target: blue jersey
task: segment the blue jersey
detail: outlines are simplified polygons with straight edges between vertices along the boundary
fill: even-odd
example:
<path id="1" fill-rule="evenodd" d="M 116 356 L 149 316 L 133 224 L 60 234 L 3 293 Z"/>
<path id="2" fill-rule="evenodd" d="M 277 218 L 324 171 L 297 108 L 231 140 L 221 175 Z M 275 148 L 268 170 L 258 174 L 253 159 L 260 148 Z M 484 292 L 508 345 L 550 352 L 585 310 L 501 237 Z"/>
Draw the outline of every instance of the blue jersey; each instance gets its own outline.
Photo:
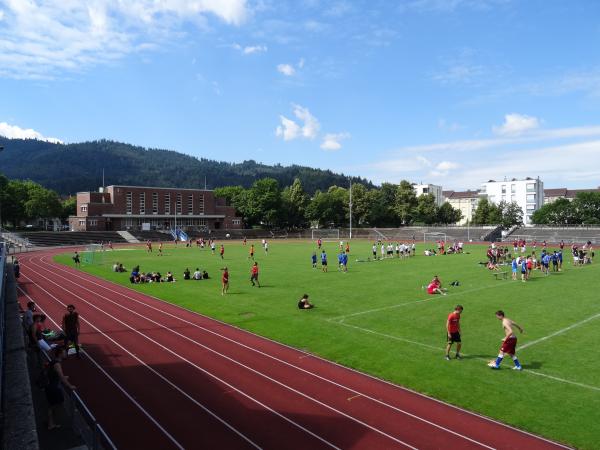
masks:
<path id="1" fill-rule="evenodd" d="M 317 258 L 316 254 L 314 255 L 312 255 L 312 263 L 315 264 L 316 264 L 317 260 Z"/>
<path id="2" fill-rule="evenodd" d="M 338 260 L 339 264 L 343 264 L 343 254 L 339 254 L 338 256 Z"/>
<path id="3" fill-rule="evenodd" d="M 550 255 L 546 254 L 542 259 L 542 263 L 545 265 L 548 265 L 550 261 L 551 258 Z"/>
<path id="4" fill-rule="evenodd" d="M 342 253 L 342 262 L 345 266 L 347 264 L 348 260 L 348 255 L 344 253 L 343 255 Z"/>
<path id="5" fill-rule="evenodd" d="M 516 259 L 513 259 L 512 264 L 512 268 L 515 272 L 517 269 L 517 263 Z"/>
<path id="6" fill-rule="evenodd" d="M 524 258 L 521 263 L 521 270 L 524 272 L 528 271 L 527 270 L 527 262 Z"/>
<path id="7" fill-rule="evenodd" d="M 327 262 L 327 255 L 324 253 L 322 253 L 321 256 L 321 261 L 323 262 Z"/>

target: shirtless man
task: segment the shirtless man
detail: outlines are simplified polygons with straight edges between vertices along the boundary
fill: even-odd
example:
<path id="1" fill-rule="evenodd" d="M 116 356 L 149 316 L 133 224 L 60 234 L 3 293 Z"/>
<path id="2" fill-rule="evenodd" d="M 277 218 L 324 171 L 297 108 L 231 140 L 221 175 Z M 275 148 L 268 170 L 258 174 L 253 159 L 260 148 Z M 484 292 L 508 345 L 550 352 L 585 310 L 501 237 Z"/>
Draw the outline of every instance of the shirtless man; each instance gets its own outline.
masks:
<path id="1" fill-rule="evenodd" d="M 495 313 L 497 319 L 501 320 L 505 336 L 502 340 L 502 344 L 497 358 L 489 362 L 488 366 L 493 369 L 499 369 L 502 361 L 506 354 L 510 355 L 514 362 L 513 370 L 522 370 L 522 367 L 516 356 L 515 351 L 516 353 L 517 338 L 513 331 L 513 327 L 517 328 L 522 333 L 524 332 L 523 328 L 511 319 L 507 318 L 502 310 L 500 310 Z"/>

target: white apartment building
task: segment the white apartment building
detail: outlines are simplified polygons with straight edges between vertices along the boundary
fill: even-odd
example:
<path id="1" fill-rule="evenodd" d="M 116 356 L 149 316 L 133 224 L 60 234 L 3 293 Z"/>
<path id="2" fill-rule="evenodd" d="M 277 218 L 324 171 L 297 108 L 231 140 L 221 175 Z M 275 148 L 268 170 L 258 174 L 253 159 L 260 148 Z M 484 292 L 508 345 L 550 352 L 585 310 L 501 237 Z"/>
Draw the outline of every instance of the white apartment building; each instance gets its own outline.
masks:
<path id="1" fill-rule="evenodd" d="M 435 185 L 431 184 L 413 184 L 413 188 L 415 191 L 417 197 L 424 194 L 433 194 L 435 200 L 438 207 L 442 205 L 444 201 L 444 198 L 442 192 L 442 186 Z"/>
<path id="2" fill-rule="evenodd" d="M 499 204 L 502 200 L 509 203 L 515 202 L 520 206 L 523 212 L 523 221 L 526 226 L 532 226 L 531 215 L 544 204 L 544 190 L 543 183 L 539 178 L 533 179 L 529 177 L 523 180 L 511 179 L 513 180 L 497 181 L 491 180 L 481 185 L 480 195 L 487 195 L 489 201 L 495 204 Z"/>

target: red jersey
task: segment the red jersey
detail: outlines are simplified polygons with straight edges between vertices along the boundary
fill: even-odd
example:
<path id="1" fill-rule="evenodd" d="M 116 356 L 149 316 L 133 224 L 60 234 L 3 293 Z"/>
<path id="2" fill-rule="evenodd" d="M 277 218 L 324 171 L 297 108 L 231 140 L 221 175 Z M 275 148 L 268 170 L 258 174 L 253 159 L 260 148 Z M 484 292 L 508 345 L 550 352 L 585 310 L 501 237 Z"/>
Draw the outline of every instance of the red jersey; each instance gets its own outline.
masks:
<path id="1" fill-rule="evenodd" d="M 427 286 L 427 290 L 428 294 L 433 294 L 435 289 L 438 288 L 438 284 L 434 282 L 432 282 Z"/>
<path id="2" fill-rule="evenodd" d="M 228 271 L 224 271 L 222 275 L 222 281 L 223 283 L 227 283 L 228 282 L 228 278 L 229 276 Z"/>
<path id="3" fill-rule="evenodd" d="M 258 267 L 259 266 L 252 266 L 251 273 L 253 275 L 258 275 L 259 270 Z"/>
<path id="4" fill-rule="evenodd" d="M 220 254 L 223 255 L 224 253 L 224 248 L 222 245 L 220 249 Z"/>
<path id="5" fill-rule="evenodd" d="M 460 315 L 456 312 L 453 312 L 448 315 L 448 332 L 451 333 L 455 333 L 459 332 L 460 328 L 459 323 L 460 319 Z"/>

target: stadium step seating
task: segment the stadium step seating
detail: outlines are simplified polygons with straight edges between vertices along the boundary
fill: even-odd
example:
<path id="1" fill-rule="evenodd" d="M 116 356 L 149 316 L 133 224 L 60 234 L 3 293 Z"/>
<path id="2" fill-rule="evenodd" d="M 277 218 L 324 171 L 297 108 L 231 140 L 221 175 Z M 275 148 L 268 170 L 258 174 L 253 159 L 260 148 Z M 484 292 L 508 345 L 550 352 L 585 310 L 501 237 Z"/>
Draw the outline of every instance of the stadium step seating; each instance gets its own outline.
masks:
<path id="1" fill-rule="evenodd" d="M 534 241 L 541 242 L 545 240 L 549 243 L 559 243 L 561 240 L 568 244 L 575 243 L 583 243 L 590 241 L 594 244 L 600 244 L 600 227 L 594 228 L 584 228 L 534 227 L 523 227 L 516 230 L 504 240 L 511 242 L 515 240 L 524 239 L 528 242 Z"/>
<path id="2" fill-rule="evenodd" d="M 77 245 L 96 244 L 112 242 L 114 244 L 128 242 L 120 236 L 117 232 L 75 232 L 65 231 L 63 232 L 21 232 L 16 234 L 22 238 L 28 240 L 31 246 L 38 247 L 67 246 Z"/>

